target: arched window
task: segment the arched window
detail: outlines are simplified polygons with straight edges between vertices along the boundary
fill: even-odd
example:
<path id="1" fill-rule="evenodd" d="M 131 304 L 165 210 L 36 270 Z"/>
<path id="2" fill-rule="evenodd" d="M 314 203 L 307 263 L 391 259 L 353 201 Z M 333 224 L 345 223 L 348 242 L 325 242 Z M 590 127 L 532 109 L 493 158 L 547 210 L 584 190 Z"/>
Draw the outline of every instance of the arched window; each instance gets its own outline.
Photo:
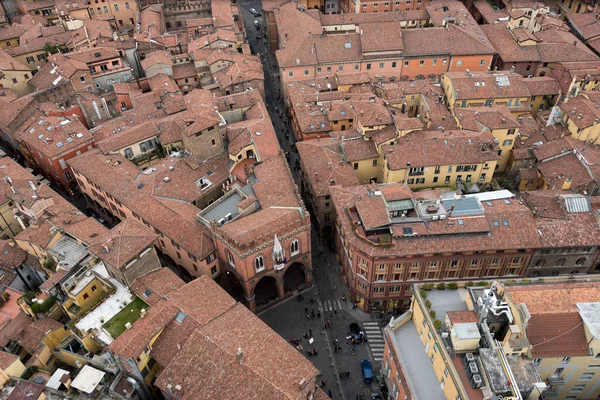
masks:
<path id="1" fill-rule="evenodd" d="M 229 264 L 235 268 L 235 262 L 233 256 L 229 251 L 228 254 L 228 258 Z"/>
<path id="2" fill-rule="evenodd" d="M 291 256 L 294 256 L 298 254 L 299 252 L 299 241 L 296 239 L 295 239 L 291 242 L 290 246 L 290 250 Z"/>
<path id="3" fill-rule="evenodd" d="M 565 265 L 566 260 L 563 258 L 560 259 L 556 262 L 554 266 L 557 267 L 561 267 Z"/>
<path id="4" fill-rule="evenodd" d="M 586 263 L 586 259 L 585 257 L 581 257 L 576 260 L 576 265 L 581 266 L 579 265 L 584 265 L 585 261 Z"/>
<path id="5" fill-rule="evenodd" d="M 255 260 L 255 268 L 256 272 L 260 272 L 260 271 L 264 270 L 264 259 L 262 256 L 258 256 Z"/>

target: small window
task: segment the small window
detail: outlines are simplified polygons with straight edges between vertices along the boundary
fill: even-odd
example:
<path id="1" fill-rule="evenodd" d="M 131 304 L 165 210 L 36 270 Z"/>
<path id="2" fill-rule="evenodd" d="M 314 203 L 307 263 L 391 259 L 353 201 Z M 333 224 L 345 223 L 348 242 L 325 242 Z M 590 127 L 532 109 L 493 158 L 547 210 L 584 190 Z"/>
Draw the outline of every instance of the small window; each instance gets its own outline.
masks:
<path id="1" fill-rule="evenodd" d="M 186 316 L 183 312 L 179 311 L 175 318 L 175 319 L 178 323 L 182 323 L 184 320 Z"/>
<path id="2" fill-rule="evenodd" d="M 95 285 L 91 287 L 91 289 L 94 293 L 97 289 L 97 286 Z"/>
<path id="3" fill-rule="evenodd" d="M 130 5 L 129 2 L 125 2 L 125 5 L 126 9 L 130 9 Z"/>
<path id="4" fill-rule="evenodd" d="M 114 7 L 115 11 L 119 11 L 118 5 L 116 4 L 114 4 Z"/>
<path id="5" fill-rule="evenodd" d="M 86 293 L 84 293 L 83 298 L 85 300 L 89 298 L 89 295 Z"/>
<path id="6" fill-rule="evenodd" d="M 258 256 L 255 260 L 255 268 L 256 272 L 260 272 L 260 271 L 264 270 L 264 259 L 262 256 Z"/>
<path id="7" fill-rule="evenodd" d="M 297 255 L 299 252 L 299 241 L 296 239 L 292 241 L 290 245 L 290 252 L 291 256 Z"/>

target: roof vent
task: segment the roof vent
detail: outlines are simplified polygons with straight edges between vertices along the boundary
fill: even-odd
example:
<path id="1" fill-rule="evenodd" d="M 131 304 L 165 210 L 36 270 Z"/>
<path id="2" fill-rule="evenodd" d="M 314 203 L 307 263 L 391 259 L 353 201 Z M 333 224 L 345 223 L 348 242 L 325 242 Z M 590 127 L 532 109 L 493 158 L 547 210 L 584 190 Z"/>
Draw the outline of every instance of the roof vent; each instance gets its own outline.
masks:
<path id="1" fill-rule="evenodd" d="M 169 177 L 164 177 L 163 180 L 164 182 L 168 182 L 172 179 Z"/>
<path id="2" fill-rule="evenodd" d="M 95 53 L 94 56 L 98 58 L 101 57 L 101 53 L 99 52 Z"/>

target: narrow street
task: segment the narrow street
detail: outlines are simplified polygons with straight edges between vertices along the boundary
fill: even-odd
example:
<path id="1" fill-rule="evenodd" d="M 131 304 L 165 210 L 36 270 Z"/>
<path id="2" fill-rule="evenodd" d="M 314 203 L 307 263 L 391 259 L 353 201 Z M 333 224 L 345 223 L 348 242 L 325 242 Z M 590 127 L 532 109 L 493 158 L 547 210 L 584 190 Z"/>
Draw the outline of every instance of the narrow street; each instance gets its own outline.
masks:
<path id="1" fill-rule="evenodd" d="M 259 314 L 260 318 L 289 342 L 293 339 L 302 338 L 302 352 L 322 373 L 321 377 L 325 382 L 323 389 L 327 394 L 330 390 L 333 399 L 353 400 L 361 398 L 370 399 L 372 393 L 380 393 L 379 383 L 367 384 L 363 382 L 360 361 L 367 358 L 372 362 L 374 375 L 378 375 L 383 353 L 383 337 L 381 331 L 381 320 L 377 314 L 369 314 L 353 308 L 339 267 L 337 263 L 333 243 L 323 243 L 319 237 L 318 230 L 313 223 L 312 236 L 313 276 L 313 287 L 302 293 L 303 299 L 291 298 Z M 258 0 L 241 0 L 240 5 L 248 41 L 254 54 L 260 54 L 265 76 L 264 82 L 267 105 L 281 148 L 289 155 L 289 164 L 296 184 L 300 186 L 300 175 L 295 166 L 298 156 L 293 145 L 294 141 L 281 94 L 276 60 L 274 54 L 270 53 L 266 46 L 264 16 L 256 17 L 249 11 L 252 7 L 262 14 L 262 2 Z M 358 323 L 369 339 L 369 343 L 352 345 L 348 339 L 351 323 Z M 335 351 L 334 341 L 337 337 L 341 350 Z M 308 349 L 317 349 L 318 355 L 308 355 Z M 349 377 L 340 378 L 342 372 L 350 372 Z M 316 317 L 307 318 L 307 309 L 309 316 L 313 310 Z M 260 27 L 256 29 L 254 21 L 259 21 Z M 324 328 L 329 320 L 330 327 Z M 311 337 L 314 343 L 308 344 Z"/>

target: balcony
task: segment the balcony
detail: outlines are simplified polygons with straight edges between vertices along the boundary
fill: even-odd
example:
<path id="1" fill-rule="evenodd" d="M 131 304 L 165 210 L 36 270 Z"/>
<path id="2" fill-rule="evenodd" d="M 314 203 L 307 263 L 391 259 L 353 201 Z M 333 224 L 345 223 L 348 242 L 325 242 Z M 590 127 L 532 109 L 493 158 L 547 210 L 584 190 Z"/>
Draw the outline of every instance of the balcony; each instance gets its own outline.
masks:
<path id="1" fill-rule="evenodd" d="M 424 171 L 410 171 L 409 174 L 409 176 L 420 176 L 424 175 Z"/>
<path id="2" fill-rule="evenodd" d="M 548 383 L 550 383 L 552 385 L 564 385 L 566 382 L 564 378 L 562 376 L 558 375 L 550 375 L 548 378 Z"/>
<path id="3" fill-rule="evenodd" d="M 551 388 L 546 388 L 542 393 L 542 398 L 545 399 L 553 398 L 557 397 L 558 393 L 558 392 L 555 388 L 549 387 Z"/>

